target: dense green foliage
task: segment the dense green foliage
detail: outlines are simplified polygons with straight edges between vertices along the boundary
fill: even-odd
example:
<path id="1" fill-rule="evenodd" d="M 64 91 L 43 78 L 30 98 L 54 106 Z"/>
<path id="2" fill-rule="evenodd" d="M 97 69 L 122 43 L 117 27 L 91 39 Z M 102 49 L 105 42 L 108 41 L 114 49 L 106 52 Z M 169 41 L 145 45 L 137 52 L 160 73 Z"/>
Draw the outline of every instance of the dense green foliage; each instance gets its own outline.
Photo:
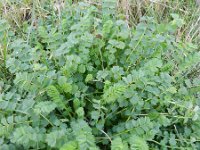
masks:
<path id="1" fill-rule="evenodd" d="M 35 149 L 88 150 L 105 149 L 118 150 L 179 149 L 196 150 L 200 149 L 200 108 L 200 86 L 199 73 L 194 69 L 200 60 L 200 54 L 192 43 L 185 43 L 175 38 L 176 32 L 185 23 L 177 14 L 172 14 L 170 23 L 159 23 L 153 18 L 144 16 L 136 27 L 129 27 L 121 15 L 115 15 L 115 0 L 105 0 L 101 8 L 84 3 L 74 4 L 68 4 L 59 19 L 54 15 L 49 15 L 48 18 L 39 20 L 36 26 L 29 25 L 25 26 L 24 33 L 26 38 L 22 39 L 11 31 L 8 25 L 3 19 L 0 23 L 0 30 L 1 48 L 9 47 L 10 54 L 4 54 L 5 62 L 1 64 L 0 87 L 0 149 L 4 150 L 17 149 Z"/>

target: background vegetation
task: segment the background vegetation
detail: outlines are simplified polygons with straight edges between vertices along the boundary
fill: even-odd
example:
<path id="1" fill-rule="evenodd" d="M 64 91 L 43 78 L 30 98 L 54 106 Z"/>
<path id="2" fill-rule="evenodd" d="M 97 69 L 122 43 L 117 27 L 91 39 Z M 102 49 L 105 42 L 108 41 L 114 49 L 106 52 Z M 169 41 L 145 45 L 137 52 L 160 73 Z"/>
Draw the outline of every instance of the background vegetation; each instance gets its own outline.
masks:
<path id="1" fill-rule="evenodd" d="M 199 51 L 200 29 L 200 8 L 197 1 L 177 0 L 123 0 L 119 1 L 113 0 L 84 0 L 67 0 L 63 1 L 59 0 L 54 1 L 44 0 L 1 0 L 0 5 L 0 13 L 1 17 L 0 24 L 0 149 L 4 150 L 23 149 L 34 149 L 89 150 L 102 149 L 123 150 L 174 149 L 191 150 L 200 149 L 200 94 L 200 55 Z"/>

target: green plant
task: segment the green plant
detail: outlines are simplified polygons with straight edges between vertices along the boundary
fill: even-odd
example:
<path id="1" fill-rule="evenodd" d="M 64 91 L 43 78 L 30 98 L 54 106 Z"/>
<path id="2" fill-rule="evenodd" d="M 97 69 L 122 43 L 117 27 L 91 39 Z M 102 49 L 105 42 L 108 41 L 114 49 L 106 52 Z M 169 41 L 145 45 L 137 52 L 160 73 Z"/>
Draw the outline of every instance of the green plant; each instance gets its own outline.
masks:
<path id="1" fill-rule="evenodd" d="M 112 4 L 103 8 L 109 13 L 102 12 L 101 8 L 81 2 L 76 4 L 68 3 L 62 13 L 59 21 L 53 19 L 55 14 L 51 14 L 45 19 L 41 19 L 31 33 L 27 31 L 23 40 L 9 34 L 10 42 L 7 49 L 11 52 L 7 56 L 5 67 L 9 72 L 10 78 L 0 81 L 0 132 L 0 149 L 50 149 L 73 150 L 78 149 L 85 150 L 106 149 L 119 150 L 130 149 L 134 150 L 163 149 L 199 149 L 200 145 L 199 114 L 199 95 L 200 83 L 198 75 L 191 77 L 191 68 L 199 64 L 200 58 L 196 46 L 191 43 L 177 41 L 175 37 L 178 29 L 185 23 L 178 15 L 173 14 L 169 23 L 158 23 L 153 17 L 142 17 L 139 24 L 135 27 L 128 27 L 126 21 L 114 14 L 116 5 L 114 0 L 104 2 Z"/>

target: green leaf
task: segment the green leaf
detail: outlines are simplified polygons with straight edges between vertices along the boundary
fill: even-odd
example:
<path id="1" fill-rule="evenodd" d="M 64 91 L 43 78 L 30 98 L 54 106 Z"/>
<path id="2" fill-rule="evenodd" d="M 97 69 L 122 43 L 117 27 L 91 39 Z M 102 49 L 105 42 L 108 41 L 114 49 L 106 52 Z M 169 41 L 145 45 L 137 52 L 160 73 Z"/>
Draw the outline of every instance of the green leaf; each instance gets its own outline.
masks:
<path id="1" fill-rule="evenodd" d="M 80 65 L 78 69 L 80 73 L 84 73 L 86 70 L 86 69 L 85 65 Z"/>
<path id="2" fill-rule="evenodd" d="M 114 85 L 107 88 L 109 89 L 104 89 L 104 93 L 103 96 L 104 102 L 108 103 L 112 103 L 116 101 L 126 89 L 126 86 L 118 84 L 116 84 Z"/>
<path id="3" fill-rule="evenodd" d="M 63 99 L 62 99 L 60 94 L 56 87 L 52 85 L 47 88 L 47 93 L 48 95 L 53 101 L 57 106 L 58 108 L 62 110 L 65 109 L 67 110 L 67 106 L 66 108 L 64 101 L 63 103 Z"/>
<path id="4" fill-rule="evenodd" d="M 114 139 L 111 144 L 111 150 L 124 150 L 124 146 L 121 138 L 119 137 L 118 137 Z"/>
<path id="5" fill-rule="evenodd" d="M 39 113 L 46 114 L 47 115 L 51 112 L 56 108 L 56 104 L 54 102 L 48 101 L 42 101 L 44 102 L 39 102 L 39 103 L 35 105 L 34 110 L 37 114 L 41 114 Z"/>
<path id="6" fill-rule="evenodd" d="M 63 145 L 60 149 L 61 150 L 77 150 L 78 148 L 77 142 L 75 141 L 71 141 Z"/>
<path id="7" fill-rule="evenodd" d="M 47 134 L 46 133 L 46 137 L 45 141 L 51 148 L 58 147 L 60 145 L 62 145 L 60 144 L 69 140 L 67 138 L 68 134 L 66 129 L 62 129 L 58 128 L 57 129 Z"/>
<path id="8" fill-rule="evenodd" d="M 61 89 L 66 93 L 71 93 L 72 91 L 72 85 L 69 83 L 64 83 L 60 85 Z"/>
<path id="9" fill-rule="evenodd" d="M 112 39 L 111 41 L 110 39 L 108 43 L 112 45 L 112 46 L 117 48 L 120 49 L 124 49 L 125 47 L 125 43 L 123 42 Z"/>
<path id="10" fill-rule="evenodd" d="M 88 74 L 85 79 L 86 84 L 87 83 L 93 80 L 93 75 L 92 74 Z"/>
<path id="11" fill-rule="evenodd" d="M 167 89 L 167 91 L 173 94 L 177 93 L 177 89 L 175 87 L 171 87 Z"/>
<path id="12" fill-rule="evenodd" d="M 73 130 L 73 134 L 75 135 L 76 139 L 77 143 L 78 141 L 78 146 L 83 150 L 94 149 L 92 148 L 96 149 L 96 146 L 94 136 L 92 134 L 92 130 L 85 121 L 81 120 L 77 120 L 79 121 L 72 122 L 71 125 L 71 126 Z"/>
<path id="13" fill-rule="evenodd" d="M 149 148 L 145 140 L 137 136 L 134 135 L 132 136 L 131 137 L 129 140 L 130 148 L 132 150 L 149 150 Z"/>
<path id="14" fill-rule="evenodd" d="M 103 26 L 103 31 L 102 29 L 103 33 L 104 36 L 110 33 L 113 25 L 113 22 L 110 20 L 109 20 L 105 22 Z"/>
<path id="15" fill-rule="evenodd" d="M 84 109 L 81 107 L 79 107 L 76 111 L 77 114 L 79 118 L 83 118 L 85 113 L 84 114 Z"/>
<path id="16" fill-rule="evenodd" d="M 39 132 L 39 131 L 35 129 L 30 126 L 21 126 L 17 128 L 16 128 L 14 132 L 13 133 L 11 140 L 11 142 L 17 144 L 21 144 L 25 146 L 26 148 L 35 147 L 36 147 L 38 141 L 39 142 L 44 139 L 43 138 L 42 132 Z"/>
<path id="17" fill-rule="evenodd" d="M 77 98 L 73 100 L 73 106 L 76 111 L 81 105 L 81 103 L 79 99 Z"/>

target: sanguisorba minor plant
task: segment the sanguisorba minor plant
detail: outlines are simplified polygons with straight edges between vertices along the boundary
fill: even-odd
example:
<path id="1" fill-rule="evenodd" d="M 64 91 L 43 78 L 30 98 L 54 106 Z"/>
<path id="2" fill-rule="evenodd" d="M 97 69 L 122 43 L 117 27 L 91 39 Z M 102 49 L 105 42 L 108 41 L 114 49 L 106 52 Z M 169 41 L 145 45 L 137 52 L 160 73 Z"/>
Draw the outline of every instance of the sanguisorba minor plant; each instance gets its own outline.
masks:
<path id="1" fill-rule="evenodd" d="M 41 149 L 80 150 L 108 149 L 115 150 L 156 150 L 179 149 L 196 150 L 200 149 L 200 120 L 199 116 L 200 94 L 200 85 L 199 74 L 194 72 L 192 68 L 200 61 L 200 55 L 195 45 L 176 40 L 176 32 L 185 22 L 175 14 L 171 14 L 171 23 L 157 23 L 155 19 L 150 17 L 142 17 L 139 24 L 135 27 L 131 27 L 115 13 L 115 0 L 104 0 L 101 8 L 85 3 L 71 4 L 67 3 L 61 17 L 57 19 L 54 13 L 44 20 L 39 18 L 36 26 L 27 27 L 27 39 L 19 39 L 16 35 L 10 34 L 8 49 L 10 53 L 7 56 L 5 69 L 10 72 L 8 77 L 0 82 L 0 150 Z M 8 31 L 0 30 L 1 35 Z M 32 33 L 28 31 L 32 28 Z"/>

